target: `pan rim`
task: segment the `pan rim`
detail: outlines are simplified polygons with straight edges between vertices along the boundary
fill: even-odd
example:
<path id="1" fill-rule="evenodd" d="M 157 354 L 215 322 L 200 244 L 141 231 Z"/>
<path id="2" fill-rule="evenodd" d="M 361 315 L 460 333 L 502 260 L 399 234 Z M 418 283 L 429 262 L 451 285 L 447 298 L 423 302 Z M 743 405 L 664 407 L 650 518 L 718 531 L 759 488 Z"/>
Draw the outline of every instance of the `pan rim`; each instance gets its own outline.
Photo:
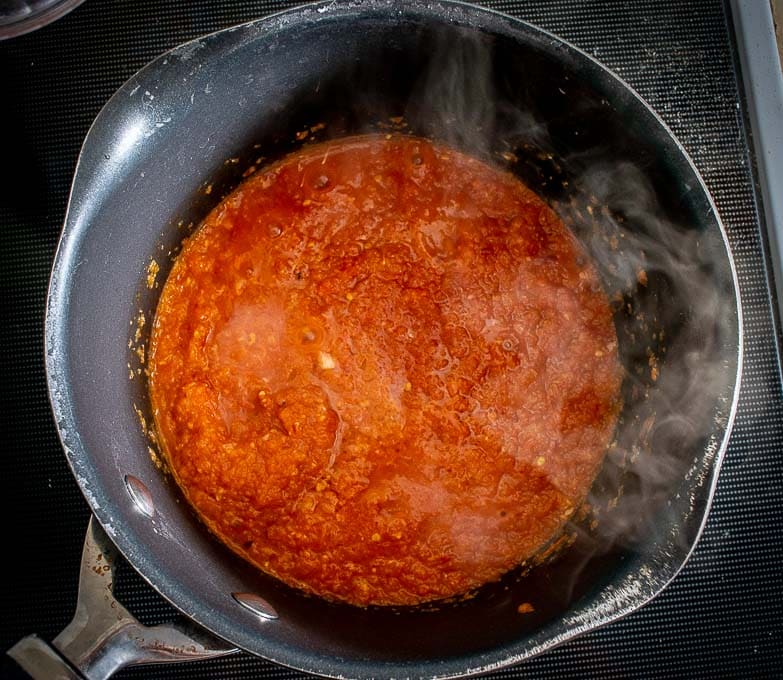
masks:
<path id="1" fill-rule="evenodd" d="M 152 587 L 174 606 L 200 625 L 221 637 L 226 637 L 220 626 L 214 627 L 204 614 L 182 604 L 176 590 L 158 570 L 138 567 L 132 547 L 114 527 L 110 512 L 100 497 L 100 486 L 84 464 L 81 443 L 73 414 L 68 407 L 68 377 L 63 358 L 67 353 L 62 310 L 67 307 L 69 291 L 67 284 L 79 231 L 76 226 L 81 220 L 78 190 L 78 180 L 84 152 L 97 123 L 119 96 L 133 86 L 134 81 L 162 66 L 170 56 L 191 50 L 216 36 L 235 31 L 248 31 L 248 39 L 255 39 L 291 22 L 319 16 L 338 17 L 357 12 L 371 14 L 392 10 L 398 15 L 433 21 L 464 23 L 465 17 L 477 19 L 481 29 L 496 32 L 503 29 L 512 34 L 522 31 L 549 39 L 559 49 L 565 49 L 611 78 L 650 114 L 670 139 L 696 179 L 719 229 L 732 278 L 737 322 L 737 352 L 732 399 L 722 440 L 711 462 L 709 487 L 706 491 L 706 503 L 695 538 L 685 556 L 665 583 L 655 590 L 582 629 L 572 629 L 557 638 L 511 655 L 505 653 L 514 643 L 492 652 L 410 665 L 361 660 L 325 659 L 309 654 L 294 658 L 289 654 L 260 652 L 241 644 L 237 645 L 256 655 L 287 667 L 328 677 L 341 678 L 348 672 L 353 677 L 418 675 L 444 679 L 485 673 L 515 664 L 565 642 L 589 630 L 594 630 L 619 619 L 642 607 L 664 590 L 682 569 L 692 554 L 704 530 L 714 496 L 720 471 L 738 409 L 744 350 L 744 333 L 739 280 L 727 232 L 712 196 L 691 157 L 657 112 L 624 80 L 589 54 L 559 37 L 533 24 L 490 9 L 455 0 L 424 2 L 381 0 L 325 0 L 315 3 L 296 7 L 204 35 L 177 46 L 157 57 L 131 76 L 112 96 L 97 115 L 86 136 L 77 162 L 62 231 L 55 255 L 47 296 L 44 345 L 48 393 L 60 440 L 70 467 L 93 513 L 129 562 Z M 474 659 L 474 666 L 459 662 Z M 315 663 L 320 659 L 326 666 Z"/>

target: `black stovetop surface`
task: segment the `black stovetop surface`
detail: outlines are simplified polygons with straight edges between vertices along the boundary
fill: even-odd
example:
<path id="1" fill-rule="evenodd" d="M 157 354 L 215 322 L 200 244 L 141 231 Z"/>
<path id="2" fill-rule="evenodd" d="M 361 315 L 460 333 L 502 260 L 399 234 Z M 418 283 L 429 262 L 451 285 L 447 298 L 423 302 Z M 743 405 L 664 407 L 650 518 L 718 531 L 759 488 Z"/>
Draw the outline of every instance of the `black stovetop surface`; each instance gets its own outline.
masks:
<path id="1" fill-rule="evenodd" d="M 480 3 L 542 26 L 592 54 L 630 83 L 666 121 L 696 161 L 726 225 L 740 280 L 746 341 L 739 409 L 706 531 L 687 566 L 663 594 L 635 614 L 498 675 L 541 677 L 783 677 L 783 401 L 765 230 L 757 207 L 751 141 L 747 131 L 731 19 L 722 0 L 511 0 Z M 0 625 L 2 650 L 32 631 L 50 640 L 70 621 L 75 603 L 79 558 L 89 512 L 60 449 L 47 398 L 43 357 L 43 315 L 48 275 L 64 215 L 70 182 L 82 140 L 100 107 L 129 76 L 158 54 L 188 39 L 299 3 L 258 0 L 89 0 L 64 18 L 31 34 L 0 44 L 0 103 L 6 135 L 1 148 L 6 177 L 0 185 L 0 251 L 2 370 L 2 479 L 8 540 Z M 245 678 L 300 675 L 244 653 L 217 661 L 123 671 L 121 677 Z M 163 622 L 172 609 L 127 566 L 118 579 L 119 598 L 146 623 Z"/>

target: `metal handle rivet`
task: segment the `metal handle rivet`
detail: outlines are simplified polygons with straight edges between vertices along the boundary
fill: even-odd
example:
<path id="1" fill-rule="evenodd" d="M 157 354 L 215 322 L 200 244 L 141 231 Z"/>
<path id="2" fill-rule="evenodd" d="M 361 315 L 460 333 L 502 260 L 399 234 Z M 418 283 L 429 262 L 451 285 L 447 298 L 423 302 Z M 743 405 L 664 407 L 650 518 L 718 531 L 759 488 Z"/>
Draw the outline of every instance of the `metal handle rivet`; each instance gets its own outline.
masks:
<path id="1" fill-rule="evenodd" d="M 268 620 L 274 620 L 279 618 L 277 613 L 273 607 L 265 600 L 259 596 L 251 593 L 231 593 L 234 600 L 247 609 L 263 619 Z"/>
<path id="2" fill-rule="evenodd" d="M 151 493 L 144 483 L 136 477 L 132 475 L 125 475 L 125 484 L 129 495 L 140 512 L 146 516 L 151 518 L 155 513 L 155 509 Z"/>

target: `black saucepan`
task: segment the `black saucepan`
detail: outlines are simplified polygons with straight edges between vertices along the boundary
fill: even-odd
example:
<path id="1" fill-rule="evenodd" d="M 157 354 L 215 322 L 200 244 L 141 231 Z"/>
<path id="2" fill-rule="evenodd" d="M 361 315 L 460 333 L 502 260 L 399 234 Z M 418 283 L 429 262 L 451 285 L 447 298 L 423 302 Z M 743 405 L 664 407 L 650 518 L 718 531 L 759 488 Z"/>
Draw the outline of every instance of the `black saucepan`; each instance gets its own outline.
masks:
<path id="1" fill-rule="evenodd" d="M 486 671 L 519 661 L 637 609 L 661 590 L 683 566 L 703 527 L 734 413 L 742 348 L 736 279 L 725 234 L 713 204 L 692 162 L 659 117 L 624 83 L 590 57 L 548 33 L 502 15 L 461 3 L 364 0 L 310 5 L 206 36 L 163 55 L 130 79 L 103 108 L 84 142 L 50 285 L 46 325 L 46 358 L 51 402 L 66 455 L 93 512 L 119 550 L 148 581 L 190 619 L 240 648 L 297 669 L 339 677 L 457 676 Z M 589 499 L 590 511 L 567 527 L 571 546 L 561 547 L 557 557 L 485 587 L 468 600 L 431 607 L 365 610 L 306 597 L 251 569 L 210 536 L 182 500 L 174 484 L 158 468 L 140 421 L 151 422 L 141 353 L 161 288 L 152 284 L 155 260 L 160 285 L 184 236 L 261 156 L 268 161 L 314 139 L 392 129 L 436 138 L 487 158 L 519 175 L 556 207 L 595 259 L 612 300 L 626 377 L 623 389 L 625 405 L 615 441 Z M 277 612 L 277 619 L 262 618 L 237 602 L 232 593 L 255 593 Z M 147 513 L 129 490 L 127 478 L 141 481 Z M 519 604 L 531 602 L 535 611 L 520 615 Z"/>

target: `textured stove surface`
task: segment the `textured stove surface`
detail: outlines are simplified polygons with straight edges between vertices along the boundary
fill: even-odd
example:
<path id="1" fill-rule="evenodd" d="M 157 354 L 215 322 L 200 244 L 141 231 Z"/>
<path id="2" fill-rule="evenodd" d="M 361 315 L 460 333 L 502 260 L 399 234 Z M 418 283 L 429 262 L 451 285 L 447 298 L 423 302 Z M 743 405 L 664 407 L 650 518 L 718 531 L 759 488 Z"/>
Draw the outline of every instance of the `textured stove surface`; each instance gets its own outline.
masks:
<path id="1" fill-rule="evenodd" d="M 735 63 L 731 21 L 721 0 L 639 0 L 519 0 L 481 3 L 546 28 L 597 57 L 635 87 L 668 123 L 697 163 L 726 225 L 740 280 L 746 333 L 745 363 L 738 414 L 706 531 L 687 567 L 661 596 L 635 614 L 498 675 L 541 677 L 782 677 L 783 665 L 783 403 L 766 255 L 766 236 L 757 211 L 752 161 Z M 0 78 L 5 135 L 2 158 L 9 174 L 0 187 L 0 277 L 2 284 L 2 478 L 7 522 L 6 581 L 3 589 L 0 646 L 4 650 L 25 634 L 36 632 L 50 640 L 69 622 L 75 604 L 79 556 L 89 513 L 59 446 L 47 399 L 43 361 L 43 314 L 48 274 L 65 210 L 70 181 L 81 142 L 100 107 L 131 74 L 160 53 L 188 39 L 299 3 L 225 0 L 90 0 L 56 23 L 31 34 L 0 44 Z M 244 654 L 216 661 L 123 671 L 120 677 L 194 678 L 295 677 L 301 675 Z M 164 622 L 173 610 L 127 566 L 118 580 L 118 596 L 146 623 Z"/>

